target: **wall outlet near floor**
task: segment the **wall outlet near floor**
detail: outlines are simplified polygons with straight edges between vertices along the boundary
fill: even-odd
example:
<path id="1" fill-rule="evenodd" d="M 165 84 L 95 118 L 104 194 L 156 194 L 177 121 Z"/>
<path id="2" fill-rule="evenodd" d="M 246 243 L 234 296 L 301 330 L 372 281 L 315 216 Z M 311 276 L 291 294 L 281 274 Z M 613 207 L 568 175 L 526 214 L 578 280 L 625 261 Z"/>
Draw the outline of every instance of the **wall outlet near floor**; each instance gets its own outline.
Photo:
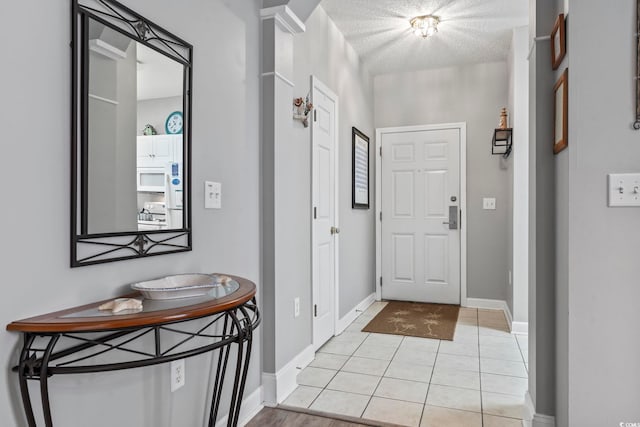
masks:
<path id="1" fill-rule="evenodd" d="M 171 362 L 171 392 L 174 392 L 180 388 L 185 385 L 185 359 L 182 359 Z"/>
<path id="2" fill-rule="evenodd" d="M 300 301 L 299 297 L 296 297 L 294 300 L 294 317 L 298 317 L 300 314 Z"/>

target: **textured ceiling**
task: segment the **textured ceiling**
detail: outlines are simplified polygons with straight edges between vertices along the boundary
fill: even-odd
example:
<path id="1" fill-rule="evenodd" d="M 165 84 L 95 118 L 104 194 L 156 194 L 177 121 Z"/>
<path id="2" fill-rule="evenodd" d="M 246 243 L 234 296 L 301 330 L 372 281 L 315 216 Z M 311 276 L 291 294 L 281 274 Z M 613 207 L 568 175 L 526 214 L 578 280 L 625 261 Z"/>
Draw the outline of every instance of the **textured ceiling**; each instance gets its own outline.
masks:
<path id="1" fill-rule="evenodd" d="M 394 72 L 446 67 L 459 65 L 503 60 L 507 58 L 513 28 L 528 25 L 528 0 L 322 0 L 322 6 L 374 75 Z M 423 39 L 414 35 L 409 23 L 413 16 L 431 14 L 440 17 L 439 32 L 430 38 Z"/>

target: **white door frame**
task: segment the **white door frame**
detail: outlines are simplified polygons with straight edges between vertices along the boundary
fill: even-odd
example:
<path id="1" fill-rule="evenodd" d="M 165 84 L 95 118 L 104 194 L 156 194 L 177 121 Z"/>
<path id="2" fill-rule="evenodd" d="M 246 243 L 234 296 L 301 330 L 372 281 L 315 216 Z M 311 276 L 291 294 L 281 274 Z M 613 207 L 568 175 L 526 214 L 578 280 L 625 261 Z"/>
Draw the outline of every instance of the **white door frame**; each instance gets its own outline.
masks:
<path id="1" fill-rule="evenodd" d="M 311 94 L 313 94 L 313 88 L 317 87 L 330 97 L 334 102 L 335 105 L 334 118 L 334 223 L 335 227 L 339 228 L 339 98 L 332 90 L 315 76 L 311 75 L 310 80 Z M 314 272 L 316 267 L 314 262 L 316 256 L 314 219 L 314 201 L 315 197 L 314 190 L 314 167 L 313 151 L 314 143 L 313 128 L 312 124 L 311 129 L 311 204 L 310 208 L 311 228 L 311 245 L 312 249 L 311 258 L 311 282 L 312 286 L 311 293 L 312 333 L 312 344 L 315 350 L 317 347 L 315 337 L 315 331 L 313 327 L 313 322 L 314 312 L 313 308 Z M 334 308 L 333 330 L 334 336 L 338 329 L 339 313 L 339 233 L 334 235 Z M 311 119 L 315 121 L 315 110 L 313 110 Z"/>
<path id="2" fill-rule="evenodd" d="M 382 205 L 381 188 L 381 140 L 383 135 L 388 133 L 409 132 L 414 132 L 436 130 L 458 129 L 460 133 L 460 208 L 461 212 L 460 227 L 460 288 L 460 306 L 467 306 L 467 213 L 466 200 L 467 196 L 466 175 L 466 122 L 441 124 L 380 128 L 376 128 L 376 156 L 375 169 L 376 197 L 375 201 L 376 217 L 376 292 L 376 300 L 381 301 L 381 289 L 380 285 L 382 258 L 382 246 L 381 223 L 380 218 Z"/>

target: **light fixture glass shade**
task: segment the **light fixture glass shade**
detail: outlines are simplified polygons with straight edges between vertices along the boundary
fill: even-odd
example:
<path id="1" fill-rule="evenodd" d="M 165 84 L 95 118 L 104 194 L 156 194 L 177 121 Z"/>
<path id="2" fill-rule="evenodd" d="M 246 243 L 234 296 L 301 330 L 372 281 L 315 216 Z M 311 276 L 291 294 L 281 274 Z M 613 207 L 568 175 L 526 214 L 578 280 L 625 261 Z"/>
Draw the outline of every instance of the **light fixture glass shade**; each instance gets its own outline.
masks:
<path id="1" fill-rule="evenodd" d="M 438 32 L 438 28 L 437 27 L 440 21 L 439 17 L 431 15 L 425 15 L 423 16 L 414 17 L 410 22 L 411 25 L 414 30 L 414 34 L 421 37 L 426 38 L 431 36 Z"/>

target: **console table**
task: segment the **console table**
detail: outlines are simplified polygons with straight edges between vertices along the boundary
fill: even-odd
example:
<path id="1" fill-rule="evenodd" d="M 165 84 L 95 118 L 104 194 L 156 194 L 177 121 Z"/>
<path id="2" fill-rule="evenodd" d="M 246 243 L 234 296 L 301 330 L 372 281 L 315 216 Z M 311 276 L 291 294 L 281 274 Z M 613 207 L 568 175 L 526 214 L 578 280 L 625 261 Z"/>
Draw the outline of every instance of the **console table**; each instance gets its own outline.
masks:
<path id="1" fill-rule="evenodd" d="M 227 426 L 237 426 L 250 357 L 253 331 L 260 323 L 260 315 L 255 298 L 256 288 L 255 284 L 243 278 L 229 275 L 232 280 L 226 284 L 218 286 L 204 296 L 169 300 L 143 300 L 143 311 L 118 314 L 97 310 L 103 301 L 13 322 L 7 325 L 7 330 L 22 333 L 24 341 L 18 364 L 14 369 L 18 374 L 22 400 L 29 426 L 36 426 L 28 385 L 28 380 L 39 381 L 45 427 L 52 427 L 53 423 L 49 397 L 49 378 L 54 375 L 105 372 L 154 365 L 217 351 L 217 367 L 213 383 L 208 426 L 214 427 L 218 414 L 228 363 L 233 346 L 237 351 Z M 137 293 L 130 293 L 121 297 L 142 297 Z M 112 359 L 117 352 L 118 362 Z"/>

